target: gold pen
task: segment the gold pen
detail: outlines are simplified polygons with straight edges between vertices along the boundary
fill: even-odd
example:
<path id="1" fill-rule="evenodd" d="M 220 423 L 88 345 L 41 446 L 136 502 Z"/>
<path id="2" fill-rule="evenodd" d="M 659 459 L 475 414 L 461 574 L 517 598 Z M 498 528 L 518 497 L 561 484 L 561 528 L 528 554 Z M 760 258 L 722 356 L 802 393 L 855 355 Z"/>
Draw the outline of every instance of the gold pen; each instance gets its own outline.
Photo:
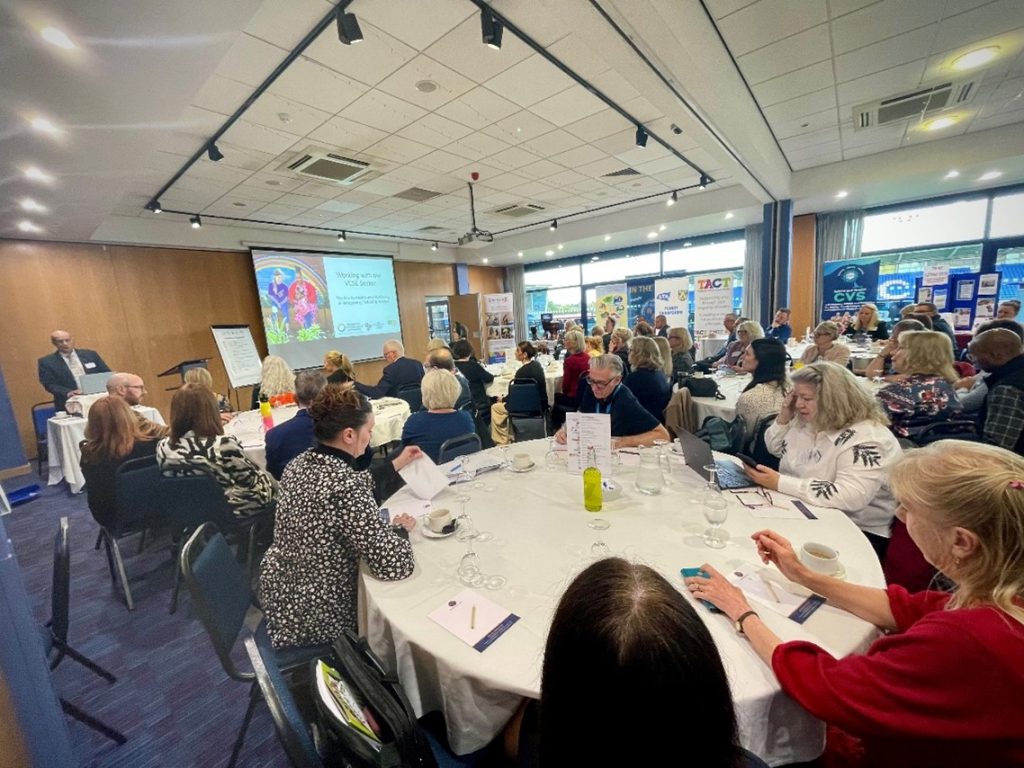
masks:
<path id="1" fill-rule="evenodd" d="M 476 610 L 476 606 L 474 605 L 471 610 L 470 629 L 475 629 Z"/>

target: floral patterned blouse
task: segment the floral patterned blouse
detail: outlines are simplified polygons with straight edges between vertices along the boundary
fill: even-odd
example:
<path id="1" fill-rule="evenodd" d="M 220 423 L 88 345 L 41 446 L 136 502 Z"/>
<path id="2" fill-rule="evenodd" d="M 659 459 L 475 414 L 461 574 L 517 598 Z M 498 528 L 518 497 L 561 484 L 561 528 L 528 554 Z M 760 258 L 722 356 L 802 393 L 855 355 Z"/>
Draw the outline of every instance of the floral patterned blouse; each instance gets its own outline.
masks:
<path id="1" fill-rule="evenodd" d="M 963 409 L 951 384 L 942 377 L 928 374 L 912 374 L 904 380 L 890 384 L 878 392 L 878 397 L 891 419 L 891 428 L 894 434 L 900 437 L 913 439 L 928 425 L 962 416 Z"/>

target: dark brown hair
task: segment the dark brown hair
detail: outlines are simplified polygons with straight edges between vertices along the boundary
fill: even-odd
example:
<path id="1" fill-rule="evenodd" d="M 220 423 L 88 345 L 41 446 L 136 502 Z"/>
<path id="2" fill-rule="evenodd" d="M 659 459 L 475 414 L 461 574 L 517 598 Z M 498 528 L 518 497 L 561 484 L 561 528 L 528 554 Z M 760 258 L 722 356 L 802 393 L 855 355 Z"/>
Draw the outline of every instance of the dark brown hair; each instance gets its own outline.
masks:
<path id="1" fill-rule="evenodd" d="M 532 360 L 537 354 L 537 350 L 531 342 L 527 341 L 522 341 L 517 344 L 517 347 L 527 358 Z"/>
<path id="2" fill-rule="evenodd" d="M 88 419 L 85 431 L 87 442 L 82 451 L 82 462 L 89 464 L 93 464 L 120 459 L 128 455 L 132 450 L 136 441 L 154 439 L 141 432 L 136 414 L 122 397 L 105 397 L 96 401 L 89 410 Z"/>
<path id="3" fill-rule="evenodd" d="M 925 330 L 931 331 L 933 328 L 932 317 L 922 313 L 910 313 L 903 319 L 911 319 L 916 320 L 922 324 Z"/>
<path id="4" fill-rule="evenodd" d="M 175 392 L 171 403 L 170 444 L 176 446 L 184 434 L 191 431 L 198 437 L 207 438 L 223 434 L 223 423 L 220 417 L 216 396 L 209 388 L 195 384 L 186 384 Z"/>
<path id="5" fill-rule="evenodd" d="M 351 386 L 346 387 L 338 384 L 328 384 L 320 392 L 307 409 L 314 422 L 314 429 L 317 440 L 321 442 L 331 442 L 345 429 L 357 430 L 366 424 L 373 411 L 372 406 L 368 399 Z"/>

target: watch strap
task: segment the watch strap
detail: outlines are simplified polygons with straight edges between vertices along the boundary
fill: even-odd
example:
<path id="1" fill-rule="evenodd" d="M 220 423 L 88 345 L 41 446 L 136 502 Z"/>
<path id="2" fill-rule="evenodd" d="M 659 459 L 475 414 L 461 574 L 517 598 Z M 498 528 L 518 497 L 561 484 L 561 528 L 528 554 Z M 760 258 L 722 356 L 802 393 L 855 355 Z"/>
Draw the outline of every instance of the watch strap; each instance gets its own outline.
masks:
<path id="1" fill-rule="evenodd" d="M 744 621 L 752 616 L 759 616 L 755 610 L 748 610 L 736 618 L 735 625 L 736 629 L 739 634 L 744 634 L 743 625 Z"/>

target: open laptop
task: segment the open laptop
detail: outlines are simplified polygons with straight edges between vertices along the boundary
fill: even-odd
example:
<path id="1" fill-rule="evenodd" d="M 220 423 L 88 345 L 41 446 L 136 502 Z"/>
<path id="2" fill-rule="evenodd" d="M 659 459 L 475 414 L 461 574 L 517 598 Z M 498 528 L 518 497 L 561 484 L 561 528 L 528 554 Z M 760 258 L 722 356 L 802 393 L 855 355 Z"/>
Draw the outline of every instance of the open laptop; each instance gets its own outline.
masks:
<path id="1" fill-rule="evenodd" d="M 705 480 L 709 479 L 709 472 L 705 471 L 704 466 L 713 462 L 717 468 L 717 478 L 719 486 L 723 489 L 734 489 L 752 487 L 757 486 L 745 473 L 740 465 L 727 461 L 714 459 L 711 447 L 703 440 L 690 432 L 682 431 L 679 436 L 679 440 L 683 453 L 685 463 L 696 472 Z"/>
<path id="2" fill-rule="evenodd" d="M 108 380 L 113 374 L 112 372 L 101 372 L 97 373 L 87 373 L 80 377 L 78 387 L 82 395 L 88 395 L 101 393 L 106 391 L 106 384 Z"/>

